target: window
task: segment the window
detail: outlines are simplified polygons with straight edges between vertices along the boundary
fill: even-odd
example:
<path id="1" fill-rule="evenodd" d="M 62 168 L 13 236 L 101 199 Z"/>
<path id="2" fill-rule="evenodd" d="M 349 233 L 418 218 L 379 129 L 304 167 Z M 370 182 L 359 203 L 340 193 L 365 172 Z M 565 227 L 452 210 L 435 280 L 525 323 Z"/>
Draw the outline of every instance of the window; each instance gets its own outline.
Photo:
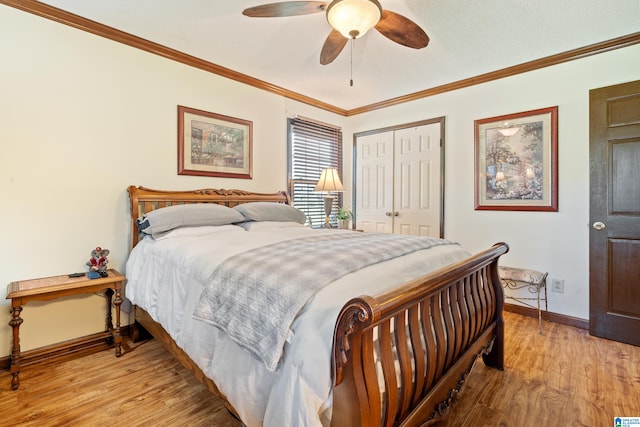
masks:
<path id="1" fill-rule="evenodd" d="M 336 167 L 343 182 L 342 169 L 342 130 L 338 127 L 298 117 L 288 119 L 288 166 L 289 190 L 293 205 L 304 212 L 310 220 L 313 227 L 320 227 L 324 222 L 324 193 L 313 191 L 320 176 L 323 168 Z M 334 193 L 333 208 L 332 212 L 337 213 L 342 203 L 342 193 Z M 334 224 L 335 219 L 331 219 Z"/>

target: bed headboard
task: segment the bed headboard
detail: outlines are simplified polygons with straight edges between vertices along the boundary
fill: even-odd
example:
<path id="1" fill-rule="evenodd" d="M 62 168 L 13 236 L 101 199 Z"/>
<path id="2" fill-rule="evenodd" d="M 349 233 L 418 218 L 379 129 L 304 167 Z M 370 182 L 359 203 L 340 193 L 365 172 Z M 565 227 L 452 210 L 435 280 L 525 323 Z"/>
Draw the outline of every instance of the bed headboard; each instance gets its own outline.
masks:
<path id="1" fill-rule="evenodd" d="M 216 203 L 230 207 L 249 202 L 272 202 L 290 204 L 290 198 L 285 191 L 274 193 L 256 193 L 242 190 L 230 189 L 204 189 L 185 191 L 176 191 L 156 190 L 138 186 L 129 186 L 128 190 L 130 202 L 131 224 L 131 248 L 135 247 L 140 237 L 137 226 L 136 220 L 145 214 L 156 209 L 178 204 L 203 203 Z"/>

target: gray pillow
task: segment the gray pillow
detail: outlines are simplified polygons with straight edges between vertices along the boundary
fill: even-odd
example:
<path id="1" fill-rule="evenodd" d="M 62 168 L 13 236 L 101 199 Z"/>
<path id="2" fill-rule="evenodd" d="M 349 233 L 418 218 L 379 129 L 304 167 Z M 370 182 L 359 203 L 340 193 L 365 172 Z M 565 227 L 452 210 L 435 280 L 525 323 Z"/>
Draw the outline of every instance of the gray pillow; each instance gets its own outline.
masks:
<path id="1" fill-rule="evenodd" d="M 200 203 L 198 204 L 185 204 L 169 206 L 164 208 L 157 209 L 146 214 L 142 218 L 138 219 L 138 227 L 141 232 L 156 237 L 176 228 L 194 226 L 212 226 L 226 225 L 246 220 L 240 212 L 226 206 L 213 203 Z"/>
<path id="2" fill-rule="evenodd" d="M 292 206 L 280 203 L 264 202 L 252 202 L 238 205 L 233 208 L 241 213 L 246 220 L 257 221 L 283 221 L 296 222 L 301 224 L 305 224 L 307 217 L 302 211 Z"/>

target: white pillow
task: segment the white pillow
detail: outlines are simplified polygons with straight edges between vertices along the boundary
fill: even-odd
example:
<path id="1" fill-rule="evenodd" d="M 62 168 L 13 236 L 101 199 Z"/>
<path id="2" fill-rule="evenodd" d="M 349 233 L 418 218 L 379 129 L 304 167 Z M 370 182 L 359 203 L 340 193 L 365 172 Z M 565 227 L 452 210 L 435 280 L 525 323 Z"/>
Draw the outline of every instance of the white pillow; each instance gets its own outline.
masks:
<path id="1" fill-rule="evenodd" d="M 192 237 L 200 237 L 214 234 L 236 232 L 245 232 L 244 229 L 236 225 L 222 225 L 220 226 L 197 226 L 177 228 L 161 234 L 154 238 L 156 240 L 160 240 L 169 238 Z"/>
<path id="2" fill-rule="evenodd" d="M 264 230 L 275 229 L 290 228 L 294 227 L 297 228 L 306 226 L 297 222 L 289 221 L 244 221 L 246 222 L 238 223 L 237 225 L 248 231 L 255 230 Z"/>

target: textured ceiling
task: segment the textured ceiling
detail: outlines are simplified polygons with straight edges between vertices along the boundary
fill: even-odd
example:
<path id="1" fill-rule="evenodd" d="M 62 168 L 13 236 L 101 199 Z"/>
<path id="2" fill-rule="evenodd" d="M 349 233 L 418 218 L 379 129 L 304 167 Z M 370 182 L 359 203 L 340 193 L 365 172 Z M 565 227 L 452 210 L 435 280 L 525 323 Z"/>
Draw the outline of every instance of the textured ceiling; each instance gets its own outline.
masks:
<path id="1" fill-rule="evenodd" d="M 286 18 L 250 18 L 241 14 L 245 8 L 273 1 L 247 0 L 81 0 L 45 0 L 47 4 L 199 58 L 342 109 L 349 110 L 413 93 L 640 31 L 640 0 L 475 0 L 381 0 L 382 7 L 406 16 L 421 26 L 432 40 L 427 48 L 415 50 L 393 43 L 374 30 L 354 42 L 352 59 L 349 43 L 334 62 L 324 66 L 319 63 L 320 51 L 330 28 L 323 13 Z M 349 87 L 352 64 L 354 85 Z"/>

